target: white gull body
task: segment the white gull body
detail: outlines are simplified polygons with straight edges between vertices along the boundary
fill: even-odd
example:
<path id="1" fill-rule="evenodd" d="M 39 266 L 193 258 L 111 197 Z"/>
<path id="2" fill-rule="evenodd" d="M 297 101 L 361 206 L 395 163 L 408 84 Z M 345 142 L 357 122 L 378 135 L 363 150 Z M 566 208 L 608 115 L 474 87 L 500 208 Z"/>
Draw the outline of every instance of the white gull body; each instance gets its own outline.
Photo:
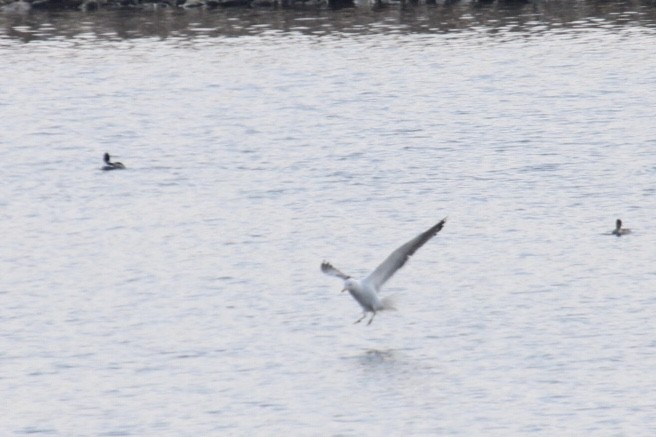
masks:
<path id="1" fill-rule="evenodd" d="M 408 260 L 415 252 L 440 231 L 446 222 L 446 218 L 401 246 L 391 253 L 376 269 L 363 279 L 357 280 L 345 274 L 326 261 L 321 264 L 321 269 L 325 274 L 343 279 L 344 283 L 343 291 L 348 290 L 352 297 L 359 303 L 363 310 L 363 316 L 353 323 L 360 323 L 370 311 L 372 315 L 367 324 L 371 324 L 377 312 L 395 309 L 390 297 L 380 298 L 379 293 L 382 287 Z"/>

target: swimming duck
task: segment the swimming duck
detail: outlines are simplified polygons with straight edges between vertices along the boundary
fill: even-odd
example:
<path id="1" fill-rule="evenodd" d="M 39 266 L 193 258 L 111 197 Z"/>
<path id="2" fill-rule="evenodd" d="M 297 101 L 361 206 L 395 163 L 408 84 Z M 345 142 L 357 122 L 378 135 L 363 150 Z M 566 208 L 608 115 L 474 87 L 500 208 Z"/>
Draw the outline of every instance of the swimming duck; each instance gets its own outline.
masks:
<path id="1" fill-rule="evenodd" d="M 104 161 L 106 165 L 102 167 L 102 170 L 110 170 L 121 169 L 125 169 L 125 167 L 122 163 L 118 162 L 110 162 L 110 156 L 107 152 L 104 155 Z"/>
<path id="2" fill-rule="evenodd" d="M 620 236 L 625 235 L 631 233 L 631 230 L 626 228 L 622 228 L 622 222 L 619 218 L 616 221 L 616 228 L 610 233 L 613 235 Z"/>

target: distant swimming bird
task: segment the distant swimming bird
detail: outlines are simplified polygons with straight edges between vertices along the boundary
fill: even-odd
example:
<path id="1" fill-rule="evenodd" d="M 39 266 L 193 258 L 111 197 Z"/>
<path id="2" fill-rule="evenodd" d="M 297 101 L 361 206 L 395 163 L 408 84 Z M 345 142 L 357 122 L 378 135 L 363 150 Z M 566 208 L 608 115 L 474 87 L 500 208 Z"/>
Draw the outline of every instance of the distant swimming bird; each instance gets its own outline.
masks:
<path id="1" fill-rule="evenodd" d="M 372 315 L 367 325 L 371 324 L 378 311 L 395 309 L 391 297 L 381 298 L 378 295 L 382 287 L 408 260 L 415 252 L 440 231 L 446 222 L 446 218 L 401 246 L 391 253 L 376 269 L 363 279 L 359 280 L 354 279 L 339 270 L 326 261 L 322 262 L 321 269 L 325 274 L 343 279 L 344 285 L 342 292 L 348 290 L 353 298 L 359 303 L 363 310 L 363 316 L 354 323 L 360 323 L 370 311 Z"/>
<path id="2" fill-rule="evenodd" d="M 122 163 L 118 162 L 110 162 L 110 156 L 107 152 L 104 155 L 104 161 L 106 165 L 102 167 L 102 170 L 108 170 L 125 169 L 125 167 Z"/>
<path id="3" fill-rule="evenodd" d="M 610 233 L 613 235 L 620 236 L 625 235 L 631 233 L 631 230 L 626 228 L 622 228 L 622 220 L 618 219 L 616 221 L 616 228 Z"/>

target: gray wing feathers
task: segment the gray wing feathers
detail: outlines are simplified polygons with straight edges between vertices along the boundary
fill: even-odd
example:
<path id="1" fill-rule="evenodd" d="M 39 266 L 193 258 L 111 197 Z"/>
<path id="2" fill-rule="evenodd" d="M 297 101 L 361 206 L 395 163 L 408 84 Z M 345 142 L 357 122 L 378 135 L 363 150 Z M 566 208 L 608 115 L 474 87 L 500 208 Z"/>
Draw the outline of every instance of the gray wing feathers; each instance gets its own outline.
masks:
<path id="1" fill-rule="evenodd" d="M 328 275 L 338 277 L 345 280 L 350 278 L 350 277 L 339 270 L 326 261 L 322 261 L 321 268 L 322 272 Z"/>
<path id="2" fill-rule="evenodd" d="M 379 291 L 383 284 L 396 273 L 396 271 L 403 267 L 408 260 L 415 252 L 440 231 L 446 222 L 446 217 L 432 227 L 401 246 L 389 255 L 364 281 L 370 282 Z"/>

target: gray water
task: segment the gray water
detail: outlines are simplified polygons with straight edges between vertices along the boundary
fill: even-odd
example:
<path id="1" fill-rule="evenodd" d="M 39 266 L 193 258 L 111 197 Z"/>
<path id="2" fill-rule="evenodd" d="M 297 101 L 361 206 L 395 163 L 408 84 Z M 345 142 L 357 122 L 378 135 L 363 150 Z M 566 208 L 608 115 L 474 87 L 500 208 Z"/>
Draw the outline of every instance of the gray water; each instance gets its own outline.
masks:
<path id="1" fill-rule="evenodd" d="M 0 15 L 0 207 L 2 235 L 0 249 L 0 434 L 75 436 L 325 435 L 651 435 L 656 427 L 656 269 L 654 261 L 656 201 L 656 24 L 653 7 L 610 3 L 546 3 L 541 6 L 477 8 L 470 4 L 342 10 L 76 12 Z M 447 215 L 448 223 L 387 285 L 383 292 L 397 296 L 399 311 L 379 314 L 371 326 L 353 325 L 361 310 L 336 279 L 322 275 L 318 267 L 325 258 L 349 274 L 363 276 L 392 250 Z M 125 171 L 100 172 L 105 151 L 127 166 Z M 618 217 L 634 232 L 620 239 L 609 235 Z"/>

